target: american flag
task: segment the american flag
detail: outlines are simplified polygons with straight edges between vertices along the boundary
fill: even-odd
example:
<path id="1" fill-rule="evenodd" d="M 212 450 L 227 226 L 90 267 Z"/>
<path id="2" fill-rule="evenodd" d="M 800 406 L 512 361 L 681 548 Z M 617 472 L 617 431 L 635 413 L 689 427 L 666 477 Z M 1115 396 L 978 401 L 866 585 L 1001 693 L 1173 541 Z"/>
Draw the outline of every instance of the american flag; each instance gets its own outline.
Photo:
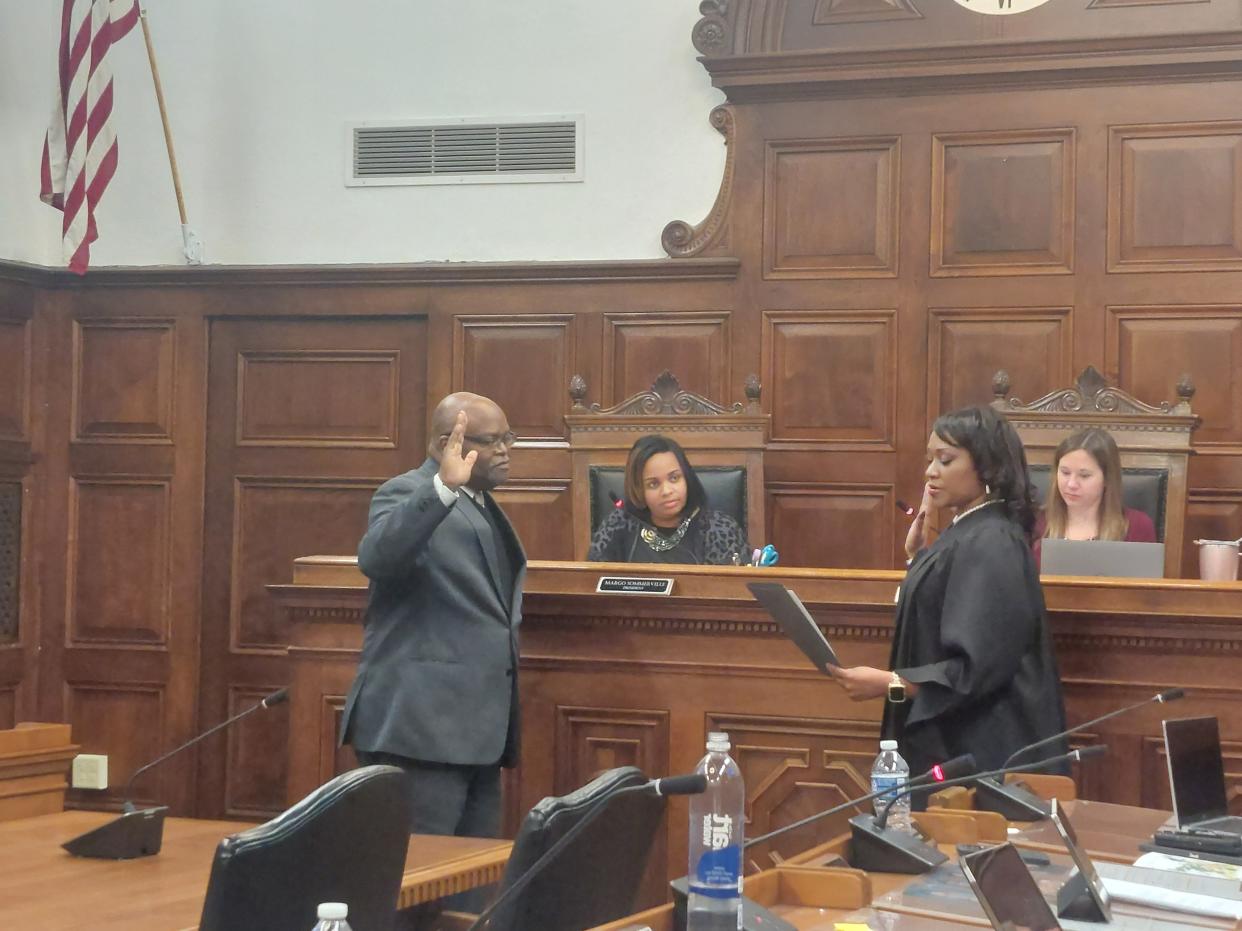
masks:
<path id="1" fill-rule="evenodd" d="M 118 146 L 111 118 L 113 94 L 112 71 L 106 60 L 110 46 L 128 33 L 139 19 L 138 0 L 63 0 L 59 53 L 59 83 L 57 97 L 43 149 L 40 199 L 63 211 L 63 249 L 69 269 L 83 275 L 88 267 L 90 244 L 97 238 L 94 211 L 117 167 Z"/>

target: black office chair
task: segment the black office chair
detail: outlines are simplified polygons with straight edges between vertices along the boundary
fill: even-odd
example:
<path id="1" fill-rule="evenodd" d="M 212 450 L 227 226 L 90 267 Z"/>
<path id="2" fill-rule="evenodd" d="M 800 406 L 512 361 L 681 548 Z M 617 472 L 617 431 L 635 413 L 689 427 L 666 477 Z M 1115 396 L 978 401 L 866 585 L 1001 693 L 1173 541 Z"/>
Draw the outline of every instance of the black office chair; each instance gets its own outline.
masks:
<path id="1" fill-rule="evenodd" d="M 1141 511 L 1151 518 L 1156 531 L 1157 541 L 1164 542 L 1169 475 L 1166 469 L 1152 468 L 1122 467 L 1122 490 L 1123 506 Z M 1033 465 L 1028 468 L 1037 501 L 1041 506 L 1046 501 L 1051 479 L 1051 467 L 1047 465 Z"/>
<path id="2" fill-rule="evenodd" d="M 695 466 L 695 472 L 702 482 L 709 507 L 722 512 L 733 518 L 746 534 L 747 529 L 747 474 L 745 466 Z M 588 473 L 589 481 L 591 530 L 593 534 L 615 505 L 615 500 L 624 494 L 624 466 L 591 466 Z"/>
<path id="3" fill-rule="evenodd" d="M 405 775 L 397 767 L 377 765 L 352 770 L 332 779 L 272 821 L 223 839 L 217 847 L 200 921 L 200 931 L 310 931 L 317 921 L 316 910 L 320 902 L 345 902 L 349 908 L 349 922 L 354 931 L 391 931 L 409 843 L 410 805 Z"/>
<path id="4" fill-rule="evenodd" d="M 528 813 L 517 835 L 501 886 L 500 895 L 528 870 L 548 849 L 600 801 L 606 799 L 603 811 L 541 871 L 537 878 L 495 912 L 488 927 L 492 931 L 579 931 L 615 920 L 633 912 L 640 882 L 666 806 L 664 798 L 645 791 L 616 795 L 620 789 L 645 783 L 648 779 L 634 766 L 609 769 L 585 786 L 565 796 L 544 798 Z"/>

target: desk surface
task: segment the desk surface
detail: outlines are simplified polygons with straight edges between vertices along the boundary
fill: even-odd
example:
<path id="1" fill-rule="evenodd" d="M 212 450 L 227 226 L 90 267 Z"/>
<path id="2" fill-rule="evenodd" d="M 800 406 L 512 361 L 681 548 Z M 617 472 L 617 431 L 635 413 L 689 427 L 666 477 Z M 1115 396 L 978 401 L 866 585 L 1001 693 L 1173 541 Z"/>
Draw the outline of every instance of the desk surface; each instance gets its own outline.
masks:
<path id="1" fill-rule="evenodd" d="M 214 851 L 221 838 L 249 827 L 245 823 L 174 818 L 166 820 L 162 852 L 156 856 L 124 861 L 95 860 L 72 857 L 59 844 L 110 819 L 112 815 L 98 812 L 70 811 L 0 823 L 0 915 L 6 927 L 66 931 L 89 928 L 93 931 L 174 931 L 197 927 Z M 498 880 L 509 855 L 511 841 L 432 836 L 412 836 L 399 902 L 402 907 Z"/>

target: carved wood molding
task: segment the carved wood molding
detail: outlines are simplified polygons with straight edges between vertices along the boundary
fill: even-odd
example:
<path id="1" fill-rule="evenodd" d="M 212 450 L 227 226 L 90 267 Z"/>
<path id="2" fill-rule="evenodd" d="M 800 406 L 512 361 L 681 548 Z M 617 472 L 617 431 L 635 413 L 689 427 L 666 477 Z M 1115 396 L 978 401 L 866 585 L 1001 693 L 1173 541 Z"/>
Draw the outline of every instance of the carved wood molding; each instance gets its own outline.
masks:
<path id="1" fill-rule="evenodd" d="M 77 276 L 64 269 L 0 260 L 0 280 L 52 290 L 91 290 L 110 287 L 138 288 L 147 287 L 312 287 L 354 285 L 431 285 L 633 281 L 736 280 L 741 265 L 738 259 L 724 256 L 671 263 L 665 259 L 544 262 L 447 262 L 394 265 L 372 264 L 106 268 L 92 268 L 87 276 Z M 270 315 L 270 306 L 254 310 L 254 316 Z M 248 317 L 249 311 L 238 309 L 229 312 Z"/>
<path id="2" fill-rule="evenodd" d="M 766 53 L 757 49 L 729 55 L 731 43 L 722 47 L 722 52 L 700 59 L 714 82 L 733 103 L 835 97 L 895 96 L 974 90 L 1084 86 L 1173 79 L 1183 81 L 1235 79 L 1242 75 L 1242 32 L 1236 30 L 1168 35 L 1021 41 L 951 42 L 924 48 L 899 47 Z"/>
<path id="3" fill-rule="evenodd" d="M 587 391 L 587 384 L 581 375 L 575 374 L 570 381 L 569 391 L 573 404 L 570 412 L 577 414 L 591 414 L 625 416 L 704 415 L 739 414 L 750 412 L 750 408 L 757 410 L 761 388 L 757 376 L 753 374 L 747 377 L 745 388 L 748 405 L 737 402 L 727 408 L 703 396 L 682 389 L 678 380 L 670 371 L 664 370 L 657 377 L 649 390 L 637 393 L 616 405 L 604 409 L 597 401 L 588 407 L 583 404 Z M 594 429 L 594 425 L 582 424 L 585 428 Z"/>
<path id="4" fill-rule="evenodd" d="M 661 245 L 670 257 L 682 259 L 703 254 L 710 247 L 717 253 L 730 251 L 728 216 L 731 204 L 736 160 L 735 149 L 735 117 L 730 107 L 723 105 L 712 109 L 708 122 L 723 135 L 726 149 L 726 157 L 721 184 L 714 203 L 706 218 L 696 226 L 682 220 L 675 220 L 667 224 L 661 234 Z"/>
<path id="5" fill-rule="evenodd" d="M 1074 387 L 1055 390 L 1028 404 L 1017 398 L 1007 397 L 1011 387 L 1009 374 L 1003 370 L 997 372 L 992 379 L 993 406 L 1007 414 L 1054 413 L 1097 413 L 1114 415 L 1159 415 L 1192 416 L 1190 402 L 1196 390 L 1189 374 L 1183 374 L 1176 387 L 1178 402 L 1164 402 L 1154 405 L 1143 402 L 1121 389 L 1110 385 L 1093 365 L 1088 365 L 1078 377 Z"/>

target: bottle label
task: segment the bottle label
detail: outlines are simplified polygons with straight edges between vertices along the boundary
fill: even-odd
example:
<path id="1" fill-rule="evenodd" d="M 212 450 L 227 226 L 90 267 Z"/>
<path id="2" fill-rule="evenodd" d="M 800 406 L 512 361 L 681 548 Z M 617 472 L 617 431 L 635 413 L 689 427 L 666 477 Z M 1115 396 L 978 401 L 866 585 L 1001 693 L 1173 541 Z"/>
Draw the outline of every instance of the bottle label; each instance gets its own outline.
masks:
<path id="1" fill-rule="evenodd" d="M 904 776 L 884 774 L 885 775 L 874 775 L 871 780 L 873 793 L 885 789 L 885 794 L 876 798 L 877 803 L 891 801 L 897 789 L 904 785 L 906 781 Z"/>
<path id="2" fill-rule="evenodd" d="M 720 897 L 731 897 L 737 894 L 741 872 L 741 850 L 738 844 L 733 843 L 735 830 L 734 819 L 728 814 L 708 814 L 703 816 L 701 840 L 703 851 L 696 866 L 693 885 L 696 893 Z"/>

